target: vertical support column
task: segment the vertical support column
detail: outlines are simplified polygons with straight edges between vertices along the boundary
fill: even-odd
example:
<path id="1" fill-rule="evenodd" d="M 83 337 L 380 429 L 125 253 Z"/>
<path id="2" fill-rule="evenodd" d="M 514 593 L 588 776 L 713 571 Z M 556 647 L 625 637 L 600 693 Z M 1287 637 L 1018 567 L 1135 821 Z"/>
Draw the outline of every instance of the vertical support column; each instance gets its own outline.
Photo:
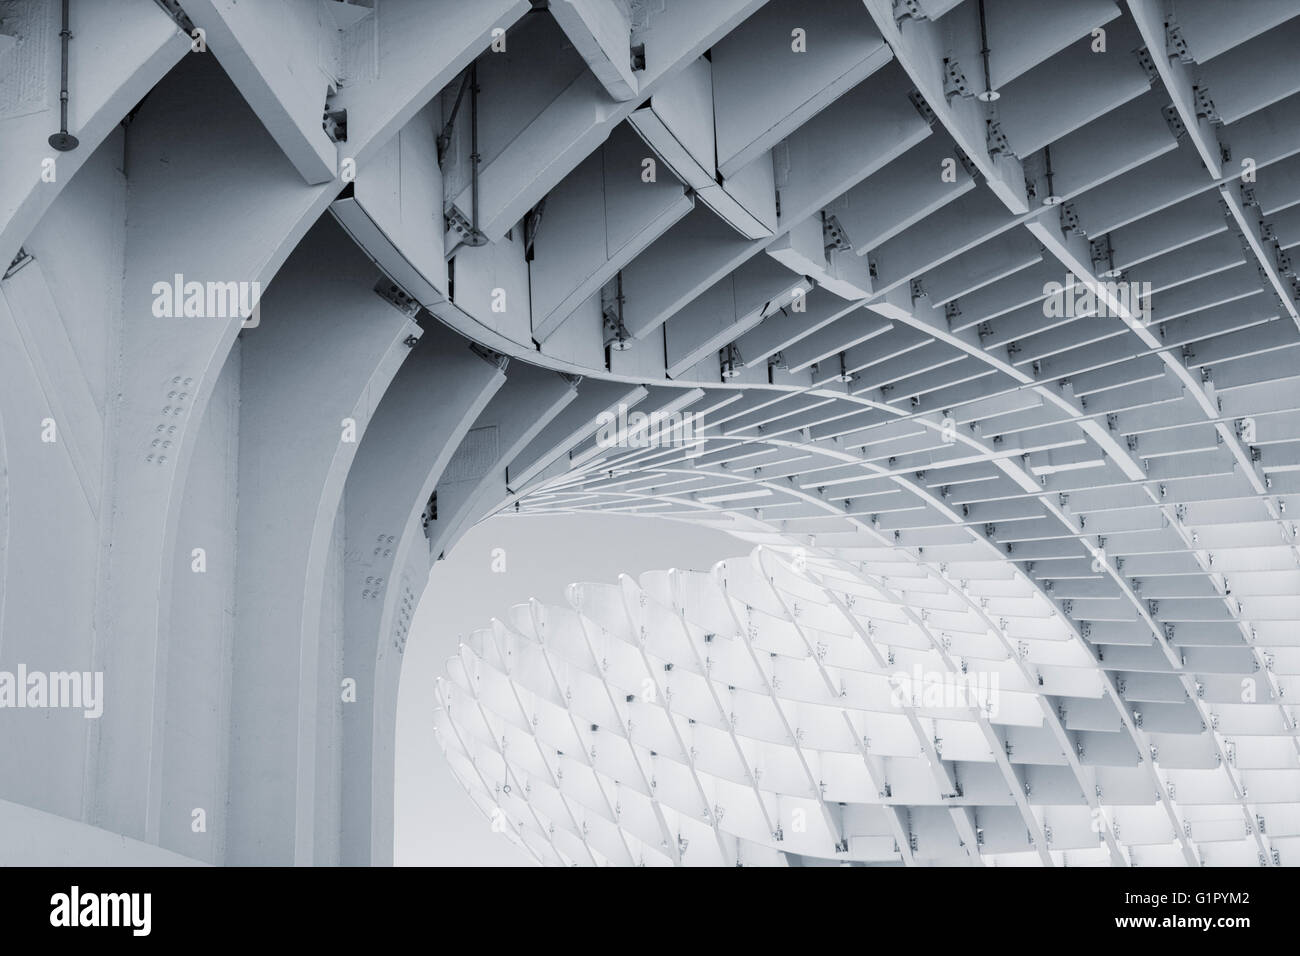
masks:
<path id="1" fill-rule="evenodd" d="M 123 328 L 116 398 L 109 420 L 112 471 L 106 482 L 109 521 L 100 579 L 102 622 L 96 633 L 95 667 L 104 671 L 110 702 L 96 726 L 86 773 L 90 795 L 88 822 L 152 843 L 159 839 L 163 783 L 164 699 L 178 522 L 197 428 L 243 319 L 229 308 L 228 288 L 256 294 L 330 199 L 326 189 L 307 187 L 211 59 L 196 55 L 183 61 L 151 94 L 127 132 L 129 180 L 123 288 Z M 180 313 L 170 288 L 182 283 Z M 214 157 L 238 154 L 239 163 L 214 162 Z M 193 282 L 202 293 L 191 299 L 184 289 Z M 194 102 L 202 102 L 202 123 L 194 118 Z"/>
<path id="2" fill-rule="evenodd" d="M 428 568 L 427 548 L 418 519 L 453 452 L 506 377 L 499 366 L 478 356 L 461 337 L 440 325 L 429 329 L 386 393 L 359 448 L 346 487 L 345 624 L 344 677 L 355 681 L 356 702 L 344 703 L 342 837 L 340 860 L 344 865 L 392 864 L 393 772 L 397 685 L 407 629 Z"/>
<path id="3" fill-rule="evenodd" d="M 329 701 L 318 700 L 322 612 L 334 519 L 339 510 L 348 470 L 378 400 L 410 350 L 405 340 L 420 333 L 417 325 L 373 291 L 379 274 L 329 217 L 323 218 L 290 258 L 265 300 L 261 324 L 244 335 L 239 453 L 239 509 L 238 600 L 232 692 L 229 863 L 313 864 L 317 840 L 337 837 L 314 832 L 318 750 L 328 753 L 338 742 L 317 739 L 318 709 Z"/>
<path id="4" fill-rule="evenodd" d="M 121 245 L 125 183 L 115 167 L 121 137 L 118 133 L 83 163 L 81 175 L 52 201 L 36 229 L 22 238 L 27 257 L 0 282 L 0 402 L 8 459 L 3 468 L 9 503 L 0 505 L 0 671 L 76 672 L 94 688 L 93 652 L 97 613 L 95 589 L 104 508 L 103 497 L 105 417 L 110 398 L 108 372 L 120 330 L 120 317 L 112 302 L 121 274 L 121 260 L 101 252 Z M 87 744 L 100 718 L 87 719 L 79 708 L 30 709 L 0 708 L 0 769 L 0 798 L 81 820 Z M 94 312 L 84 306 L 108 299 L 108 305 Z M 107 707 L 101 693 L 95 707 Z"/>
<path id="5" fill-rule="evenodd" d="M 193 461 L 186 477 L 174 553 L 169 557 L 174 573 L 171 601 L 174 612 L 164 686 L 160 690 L 165 710 L 163 749 L 166 759 L 163 770 L 158 842 L 184 856 L 221 864 L 228 839 L 229 724 L 232 680 L 232 651 L 237 613 L 236 558 L 239 455 L 241 341 L 237 341 L 227 358 L 197 430 Z"/>

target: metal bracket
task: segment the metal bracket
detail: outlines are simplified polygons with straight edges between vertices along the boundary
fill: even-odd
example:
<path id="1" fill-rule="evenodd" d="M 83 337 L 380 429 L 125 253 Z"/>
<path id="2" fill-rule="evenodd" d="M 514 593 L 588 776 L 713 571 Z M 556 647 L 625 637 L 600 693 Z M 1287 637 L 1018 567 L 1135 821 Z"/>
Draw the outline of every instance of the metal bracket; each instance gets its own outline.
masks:
<path id="1" fill-rule="evenodd" d="M 445 213 L 448 229 L 456 234 L 464 241 L 468 242 L 473 235 L 473 228 L 470 220 L 466 217 L 453 205 L 448 208 Z"/>
<path id="2" fill-rule="evenodd" d="M 469 347 L 471 351 L 491 364 L 493 364 L 500 370 L 505 371 L 509 363 L 509 356 L 496 352 L 476 343 L 470 343 Z"/>
<path id="3" fill-rule="evenodd" d="M 959 145 L 955 147 L 956 156 L 966 173 L 973 179 L 977 179 L 979 174 L 978 168 L 971 158 Z"/>
<path id="4" fill-rule="evenodd" d="M 400 312 L 410 318 L 415 318 L 421 310 L 421 304 L 391 280 L 382 276 L 375 284 L 373 291 L 392 305 Z"/>
<path id="5" fill-rule="evenodd" d="M 836 217 L 832 215 L 823 213 L 823 236 L 824 250 L 853 251 L 853 247 L 846 233 Z"/>
<path id="6" fill-rule="evenodd" d="M 1197 85 L 1193 87 L 1194 99 L 1197 118 L 1204 118 L 1213 123 L 1222 123 L 1206 87 Z"/>
<path id="7" fill-rule="evenodd" d="M 950 102 L 955 95 L 966 98 L 974 96 L 956 59 L 945 58 L 943 62 L 944 70 L 944 93 L 946 100 Z"/>
<path id="8" fill-rule="evenodd" d="M 908 97 L 913 106 L 929 126 L 933 127 L 937 121 L 937 116 L 922 95 L 919 90 L 914 89 L 909 92 Z"/>
<path id="9" fill-rule="evenodd" d="M 1176 58 L 1185 63 L 1195 62 L 1189 51 L 1179 25 L 1171 20 L 1166 20 L 1165 25 L 1166 55 L 1171 59 Z"/>
<path id="10" fill-rule="evenodd" d="M 986 119 L 986 147 L 990 156 L 1005 155 L 1012 155 L 1008 140 L 1002 130 L 999 122 L 994 119 Z"/>
<path id="11" fill-rule="evenodd" d="M 1157 68 L 1148 48 L 1145 45 L 1134 52 L 1139 64 L 1147 75 L 1149 84 L 1153 85 L 1159 82 L 1159 76 Z"/>
<path id="12" fill-rule="evenodd" d="M 1072 233 L 1081 236 L 1086 236 L 1086 231 L 1081 228 L 1077 208 L 1073 202 L 1067 202 L 1062 204 L 1060 212 L 1060 225 L 1062 232 L 1068 235 Z"/>
<path id="13" fill-rule="evenodd" d="M 21 246 L 16 255 L 4 273 L 2 279 L 7 280 L 35 259 L 33 256 L 27 252 Z"/>
<path id="14" fill-rule="evenodd" d="M 1172 103 L 1162 108 L 1162 114 L 1171 132 L 1176 139 L 1180 139 L 1187 133 L 1186 128 L 1177 110 Z"/>
<path id="15" fill-rule="evenodd" d="M 926 14 L 920 9 L 919 0 L 894 0 L 892 11 L 896 26 L 900 28 L 903 20 L 910 19 L 922 20 L 927 19 Z"/>
<path id="16" fill-rule="evenodd" d="M 1105 267 L 1097 272 L 1101 278 L 1116 278 L 1120 274 L 1114 265 L 1114 256 L 1109 233 L 1090 241 L 1090 257 L 1094 267 L 1101 265 Z"/>
<path id="17" fill-rule="evenodd" d="M 1280 275 L 1288 277 L 1294 277 L 1295 273 L 1292 262 L 1288 252 L 1282 248 L 1281 244 L 1275 238 L 1274 243 L 1275 266 Z"/>

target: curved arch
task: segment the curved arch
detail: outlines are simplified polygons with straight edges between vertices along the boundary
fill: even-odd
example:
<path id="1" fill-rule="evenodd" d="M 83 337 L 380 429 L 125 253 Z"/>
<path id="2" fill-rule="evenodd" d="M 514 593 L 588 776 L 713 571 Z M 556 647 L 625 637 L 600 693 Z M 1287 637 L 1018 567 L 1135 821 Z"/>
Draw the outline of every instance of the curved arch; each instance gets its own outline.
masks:
<path id="1" fill-rule="evenodd" d="M 388 862 L 393 702 L 410 619 L 429 567 L 474 522 L 497 511 L 611 510 L 711 523 L 765 550 L 718 573 L 734 593 L 707 609 L 711 624 L 742 632 L 756 614 L 816 694 L 835 696 L 814 619 L 882 654 L 853 624 L 851 600 L 889 601 L 911 647 L 945 673 L 974 658 L 1036 695 L 1024 730 L 973 716 L 947 744 L 975 756 L 998 847 L 980 849 L 977 809 L 943 805 L 959 787 L 926 716 L 913 714 L 904 745 L 941 801 L 921 850 L 857 726 L 834 717 L 867 804 L 883 808 L 868 855 L 922 863 L 942 844 L 968 862 L 1028 848 L 1036 861 L 1161 863 L 1292 862 L 1288 826 L 1265 818 L 1299 778 L 1286 626 L 1297 617 L 1296 462 L 1300 320 L 1288 257 L 1300 195 L 1297 95 L 1249 78 L 1278 65 L 1300 18 L 1236 16 L 1185 23 L 1189 62 L 1159 63 L 1150 77 L 1043 37 L 1084 38 L 1091 13 L 1050 10 L 1037 33 L 1006 24 L 1020 60 L 999 82 L 1002 128 L 942 86 L 935 49 L 976 42 L 961 23 L 895 16 L 884 0 L 809 11 L 843 46 L 759 72 L 780 5 L 741 0 L 651 10 L 598 0 L 548 9 L 519 0 L 391 0 L 347 12 L 195 2 L 187 12 L 212 45 L 198 53 L 157 4 L 73 2 L 70 120 L 80 148 L 48 158 L 54 2 L 24 4 L 23 70 L 46 78 L 0 102 L 8 151 L 0 163 L 0 326 L 5 472 L 0 659 L 107 673 L 114 698 L 101 721 L 80 724 L 63 711 L 24 729 L 47 761 L 4 782 L 4 796 L 213 862 Z M 513 823 L 554 817 L 573 833 L 518 830 L 537 859 L 667 863 L 741 856 L 706 797 L 710 769 L 688 751 L 692 731 L 664 723 L 659 743 L 686 754 L 632 826 L 583 832 L 584 810 L 512 799 Z M 600 611 L 631 633 L 653 616 L 698 669 L 711 659 L 689 616 L 691 580 L 669 576 L 609 590 Z M 536 694 L 562 699 L 565 640 L 586 668 L 602 639 L 535 606 L 486 640 L 538 642 Z M 599 419 L 620 406 L 717 418 L 695 447 L 608 447 Z M 798 740 L 799 704 L 777 703 L 770 726 L 793 737 L 787 781 L 835 844 L 840 811 L 817 798 L 819 747 Z M 1218 143 L 1252 159 L 1251 184 L 1230 176 L 1185 90 L 1201 67 L 1239 91 L 1215 128 Z M 720 749 L 754 810 L 755 860 L 782 861 L 768 836 L 783 825 L 752 779 L 747 744 L 734 734 Z M 185 283 L 267 291 L 262 325 L 219 307 L 186 317 Z M 1160 40 L 1151 0 L 1133 0 L 1117 14 L 1131 39 Z M 1051 308 L 1058 271 L 1076 277 L 1094 301 L 1067 316 Z M 468 778 L 505 780 L 517 755 L 493 742 Z M 767 700 L 782 694 L 760 653 L 740 646 Z M 1115 808 L 1163 842 L 1130 841 L 1104 811 Z M 619 800 L 591 790 L 591 814 L 617 819 Z M 647 794 L 656 775 L 648 760 L 622 770 Z M 1148 310 L 1115 290 L 1149 277 Z M 1175 136 L 1160 109 L 1162 87 L 1187 130 Z M 1219 820 L 1240 816 L 1246 835 L 1223 839 Z M 202 808 L 214 822 L 201 836 L 185 817 Z M 617 697 L 600 691 L 590 705 L 617 714 Z M 1100 811 L 1096 845 L 1076 827 Z M 582 739 L 573 713 L 555 726 Z M 334 433 L 351 419 L 358 443 Z M 34 440 L 47 419 L 58 439 Z"/>

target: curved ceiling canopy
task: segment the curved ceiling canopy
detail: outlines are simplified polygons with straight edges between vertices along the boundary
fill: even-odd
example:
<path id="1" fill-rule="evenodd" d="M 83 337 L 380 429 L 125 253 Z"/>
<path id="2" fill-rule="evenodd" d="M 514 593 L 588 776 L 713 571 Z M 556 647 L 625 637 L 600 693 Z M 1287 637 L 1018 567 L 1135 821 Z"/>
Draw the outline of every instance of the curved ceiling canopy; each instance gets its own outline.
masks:
<path id="1" fill-rule="evenodd" d="M 397 682 L 413 614 L 432 567 L 478 520 L 501 511 L 646 515 L 712 525 L 757 551 L 711 570 L 575 588 L 570 609 L 528 608 L 468 640 L 445 682 L 441 739 L 479 804 L 543 862 L 1300 864 L 1300 477 L 1300 316 L 1294 252 L 1300 237 L 1300 11 L 1292 0 L 551 0 L 94 3 L 37 1 L 10 5 L 0 38 L 0 256 L 0 655 L 0 670 L 108 672 L 102 718 L 7 711 L 0 765 L 0 814 L 30 811 L 212 863 L 390 863 Z M 927 700 L 971 677 L 998 681 L 992 701 Z"/>

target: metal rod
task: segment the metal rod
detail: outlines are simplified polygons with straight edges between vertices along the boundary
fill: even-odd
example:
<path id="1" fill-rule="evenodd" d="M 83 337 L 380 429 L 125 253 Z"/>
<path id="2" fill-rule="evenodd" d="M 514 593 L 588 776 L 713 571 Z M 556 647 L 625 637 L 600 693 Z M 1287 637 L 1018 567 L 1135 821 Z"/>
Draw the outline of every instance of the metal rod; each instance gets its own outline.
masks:
<path id="1" fill-rule="evenodd" d="M 453 108 L 447 121 L 437 138 L 438 157 L 441 161 L 449 144 L 455 121 L 463 99 L 466 88 L 470 82 L 470 74 L 467 70 L 460 86 Z"/>
<path id="2" fill-rule="evenodd" d="M 69 0 L 62 0 L 61 55 L 61 77 L 60 104 L 61 126 L 60 131 L 50 136 L 48 140 L 51 147 L 62 152 L 73 150 L 79 145 L 79 140 L 68 131 L 68 113 L 69 91 L 68 85 L 69 65 L 69 42 L 71 38 Z"/>
<path id="3" fill-rule="evenodd" d="M 977 95 L 977 99 L 989 103 L 995 102 L 1001 95 L 992 89 L 990 69 L 990 51 L 988 43 L 985 14 L 984 0 L 979 0 L 978 9 L 980 27 L 982 64 L 985 87 L 983 92 Z"/>
<path id="4" fill-rule="evenodd" d="M 1045 175 L 1047 187 L 1047 195 L 1043 200 L 1044 204 L 1054 204 L 1058 197 L 1055 196 L 1054 187 L 1054 175 L 1051 162 L 1050 149 L 1050 144 L 1045 144 L 1044 149 Z"/>
<path id="5" fill-rule="evenodd" d="M 471 231 L 468 244 L 475 247 L 484 245 L 487 239 L 479 230 L 479 189 L 478 174 L 480 159 L 478 143 L 477 98 L 479 88 L 477 82 L 477 62 L 471 66 L 470 82 L 471 106 L 471 190 L 472 194 Z"/>
<path id="6" fill-rule="evenodd" d="M 979 5 L 979 15 L 981 39 L 981 51 L 986 92 L 990 91 L 991 87 L 989 63 L 989 55 L 984 2 L 980 0 Z"/>

